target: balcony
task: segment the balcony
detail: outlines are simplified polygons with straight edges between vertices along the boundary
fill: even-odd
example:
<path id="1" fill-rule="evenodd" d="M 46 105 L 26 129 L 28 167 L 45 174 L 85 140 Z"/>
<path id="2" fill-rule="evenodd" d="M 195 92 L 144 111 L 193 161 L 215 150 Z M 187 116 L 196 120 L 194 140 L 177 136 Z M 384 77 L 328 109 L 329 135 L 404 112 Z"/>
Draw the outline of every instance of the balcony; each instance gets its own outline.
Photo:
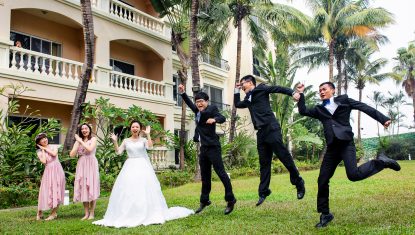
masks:
<path id="1" fill-rule="evenodd" d="M 96 9 L 98 13 L 122 23 L 138 28 L 156 35 L 165 37 L 170 38 L 170 28 L 166 26 L 162 19 L 156 17 L 157 13 L 153 12 L 146 11 L 135 6 L 125 3 L 125 1 L 113 0 L 92 0 L 92 6 Z M 137 4 L 146 5 L 151 5 L 150 1 L 143 0 L 137 2 Z M 152 15 L 149 13 L 153 13 Z"/>
<path id="2" fill-rule="evenodd" d="M 200 57 L 202 62 L 209 64 L 222 69 L 226 71 L 229 71 L 230 69 L 230 67 L 227 60 L 222 59 L 206 53 L 202 53 Z"/>
<path id="3" fill-rule="evenodd" d="M 54 56 L 33 51 L 13 46 L 10 46 L 8 51 L 10 60 L 0 61 L 0 74 L 6 74 L 13 79 L 23 81 L 27 81 L 52 85 L 71 87 L 77 88 L 81 73 L 83 63 L 76 61 Z M 112 71 L 111 67 L 104 68 L 95 66 L 90 81 L 89 91 L 96 91 L 100 93 L 124 95 L 132 97 L 142 97 L 147 99 L 160 101 L 164 102 L 173 103 L 173 86 L 163 81 L 155 81 L 147 78 L 135 76 L 119 72 Z M 5 58 L 7 50 L 0 50 L 0 57 Z"/>

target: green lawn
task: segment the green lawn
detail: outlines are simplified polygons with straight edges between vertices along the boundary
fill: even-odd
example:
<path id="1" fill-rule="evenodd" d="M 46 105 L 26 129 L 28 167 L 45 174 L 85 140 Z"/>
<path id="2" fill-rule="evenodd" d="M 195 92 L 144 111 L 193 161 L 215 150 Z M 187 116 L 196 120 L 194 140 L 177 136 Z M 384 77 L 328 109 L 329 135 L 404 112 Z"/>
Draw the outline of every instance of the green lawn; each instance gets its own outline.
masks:
<path id="1" fill-rule="evenodd" d="M 71 234 L 85 233 L 166 234 L 308 234 L 316 233 L 343 234 L 415 234 L 415 161 L 410 162 L 401 162 L 402 169 L 399 173 L 388 169 L 375 176 L 360 182 L 350 182 L 347 178 L 343 167 L 339 167 L 331 182 L 331 209 L 335 217 L 330 226 L 321 230 L 313 228 L 318 219 L 318 215 L 315 208 L 318 171 L 303 172 L 302 175 L 305 179 L 307 192 L 304 200 L 298 201 L 295 196 L 295 188 L 290 185 L 288 175 L 277 175 L 272 178 L 271 185 L 272 193 L 263 205 L 256 207 L 258 178 L 252 178 L 232 180 L 234 191 L 238 201 L 234 212 L 228 216 L 222 215 L 226 204 L 223 200 L 223 188 L 220 182 L 214 182 L 211 197 L 212 205 L 200 214 L 158 225 L 144 226 L 126 229 L 116 229 L 96 226 L 87 221 L 78 220 L 84 215 L 81 203 L 60 208 L 58 220 L 52 221 L 35 221 L 36 208 L 30 208 L 0 211 L 0 233 L 25 234 L 29 233 L 38 234 L 50 233 Z M 201 185 L 197 182 L 177 188 L 164 190 L 164 194 L 169 206 L 180 205 L 195 209 L 198 205 L 198 198 Z M 96 217 L 101 218 L 106 209 L 107 199 L 103 199 L 98 201 Z"/>

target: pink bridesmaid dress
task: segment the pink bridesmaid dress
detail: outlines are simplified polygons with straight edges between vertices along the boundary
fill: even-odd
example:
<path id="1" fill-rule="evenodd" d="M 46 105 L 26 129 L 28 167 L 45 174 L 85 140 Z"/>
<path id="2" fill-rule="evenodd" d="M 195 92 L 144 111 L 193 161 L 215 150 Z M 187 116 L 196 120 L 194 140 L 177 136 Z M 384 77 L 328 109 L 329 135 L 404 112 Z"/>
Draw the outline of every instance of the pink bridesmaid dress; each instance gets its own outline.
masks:
<path id="1" fill-rule="evenodd" d="M 62 167 L 59 161 L 58 156 L 54 157 L 45 152 L 46 156 L 46 160 L 45 169 L 42 176 L 38 199 L 38 210 L 41 211 L 50 210 L 48 209 L 56 208 L 59 204 L 63 204 L 64 200 L 65 184 L 65 175 Z"/>
<path id="2" fill-rule="evenodd" d="M 90 202 L 95 200 L 99 197 L 100 193 L 100 184 L 99 175 L 98 162 L 95 156 L 96 148 L 92 151 L 88 152 L 81 144 L 78 149 L 78 154 L 79 158 L 77 163 L 75 179 L 74 186 L 74 202 Z M 86 142 L 87 145 L 91 145 L 92 139 Z"/>

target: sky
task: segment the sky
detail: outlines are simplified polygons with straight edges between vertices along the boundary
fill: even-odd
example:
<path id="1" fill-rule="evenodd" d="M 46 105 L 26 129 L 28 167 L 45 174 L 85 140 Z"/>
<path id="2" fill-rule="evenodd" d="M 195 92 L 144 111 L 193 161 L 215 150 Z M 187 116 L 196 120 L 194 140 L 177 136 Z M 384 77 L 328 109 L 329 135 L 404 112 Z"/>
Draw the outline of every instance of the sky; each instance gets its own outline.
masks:
<path id="1" fill-rule="evenodd" d="M 382 72 L 389 72 L 396 63 L 392 58 L 396 57 L 398 48 L 407 47 L 410 41 L 415 41 L 415 30 L 414 17 L 415 1 L 411 0 L 372 0 L 370 3 L 372 7 L 383 7 L 394 15 L 395 23 L 380 31 L 383 34 L 389 38 L 389 43 L 380 47 L 380 51 L 371 58 L 376 59 L 382 57 L 388 59 L 389 62 Z M 302 69 L 296 73 L 296 81 L 305 81 L 306 85 L 313 85 L 313 89 L 317 90 L 319 84 L 328 80 L 328 69 L 322 67 L 307 74 L 308 69 Z M 374 106 L 368 97 L 373 95 L 373 91 L 381 91 L 385 96 L 389 96 L 388 92 L 395 94 L 402 90 L 401 84 L 397 84 L 393 81 L 388 80 L 376 85 L 369 84 L 363 91 L 363 99 L 362 101 L 372 106 Z M 377 122 L 365 114 L 362 114 L 362 138 L 367 138 L 377 136 Z M 274 0 L 274 2 L 290 5 L 300 10 L 311 17 L 311 12 L 307 6 L 305 0 Z M 404 125 L 413 126 L 413 117 L 412 99 L 406 97 L 409 104 L 401 108 L 402 112 L 406 116 L 404 119 Z M 355 135 L 357 135 L 357 111 L 353 111 L 351 124 L 353 128 Z M 358 91 L 351 86 L 348 92 L 349 97 L 358 101 Z M 414 132 L 415 130 L 401 127 L 398 133 Z M 390 127 L 388 131 L 381 127 L 380 135 L 385 135 L 392 132 Z M 380 107 L 379 110 L 386 115 L 386 110 Z M 334 67 L 334 74 L 338 73 Z M 394 133 L 397 132 L 396 126 Z"/>

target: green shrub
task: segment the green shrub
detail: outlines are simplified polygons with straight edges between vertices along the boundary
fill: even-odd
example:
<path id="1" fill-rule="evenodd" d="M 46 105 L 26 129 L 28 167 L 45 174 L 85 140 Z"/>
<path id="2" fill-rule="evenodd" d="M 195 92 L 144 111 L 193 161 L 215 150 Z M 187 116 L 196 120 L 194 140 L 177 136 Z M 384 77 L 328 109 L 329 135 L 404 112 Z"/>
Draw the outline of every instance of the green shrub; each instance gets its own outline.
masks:
<path id="1" fill-rule="evenodd" d="M 179 186 L 183 185 L 192 181 L 193 174 L 189 172 L 185 171 L 171 170 L 165 170 L 167 171 L 159 172 L 158 171 L 157 176 L 162 187 L 168 187 L 170 188 Z"/>
<path id="2" fill-rule="evenodd" d="M 41 132 L 45 132 L 50 136 L 55 136 L 61 128 L 60 124 L 55 119 L 50 119 L 46 122 L 38 126 L 30 123 L 30 118 L 22 120 L 20 123 L 14 123 L 8 118 L 12 115 L 20 114 L 18 115 L 33 117 L 38 115 L 38 111 L 34 111 L 29 113 L 30 107 L 25 107 L 22 112 L 19 112 L 20 106 L 17 97 L 26 91 L 31 90 L 26 87 L 21 85 L 8 85 L 0 88 L 0 95 L 8 97 L 8 108 L 5 113 L 0 108 L 0 117 L 6 116 L 0 120 L 0 187 L 12 187 L 29 183 L 38 183 L 45 167 L 39 161 L 36 153 L 34 140 L 36 135 Z M 11 93 L 6 92 L 6 90 L 11 90 Z"/>
<path id="3" fill-rule="evenodd" d="M 100 181 L 101 191 L 106 192 L 111 192 L 113 186 L 115 182 L 117 175 L 107 174 L 104 172 L 100 172 Z"/>
<path id="4" fill-rule="evenodd" d="M 415 139 L 409 139 L 393 138 L 395 139 L 390 139 L 382 143 L 382 147 L 379 148 L 378 153 L 383 152 L 389 157 L 396 160 L 408 160 L 408 155 L 411 154 L 411 156 L 415 157 Z"/>
<path id="5" fill-rule="evenodd" d="M 14 186 L 10 187 L 0 187 L 0 209 L 8 208 L 13 207 L 18 207 L 32 205 L 37 205 L 38 193 L 39 192 L 37 188 L 33 189 L 32 189 L 25 187 Z"/>

